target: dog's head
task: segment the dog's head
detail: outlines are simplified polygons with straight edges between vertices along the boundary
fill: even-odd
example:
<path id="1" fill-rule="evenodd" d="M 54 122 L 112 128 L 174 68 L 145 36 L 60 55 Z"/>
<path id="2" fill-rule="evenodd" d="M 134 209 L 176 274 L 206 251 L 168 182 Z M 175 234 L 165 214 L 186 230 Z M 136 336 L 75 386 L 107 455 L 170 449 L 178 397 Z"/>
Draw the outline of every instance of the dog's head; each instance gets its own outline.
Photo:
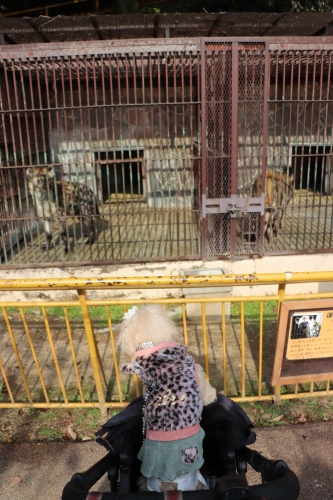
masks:
<path id="1" fill-rule="evenodd" d="M 151 304 L 138 309 L 133 315 L 124 319 L 121 325 L 117 345 L 125 350 L 128 354 L 133 355 L 137 347 L 146 342 L 150 342 L 157 344 L 168 342 L 174 340 L 179 340 L 179 334 L 174 325 L 171 319 L 161 306 Z"/>

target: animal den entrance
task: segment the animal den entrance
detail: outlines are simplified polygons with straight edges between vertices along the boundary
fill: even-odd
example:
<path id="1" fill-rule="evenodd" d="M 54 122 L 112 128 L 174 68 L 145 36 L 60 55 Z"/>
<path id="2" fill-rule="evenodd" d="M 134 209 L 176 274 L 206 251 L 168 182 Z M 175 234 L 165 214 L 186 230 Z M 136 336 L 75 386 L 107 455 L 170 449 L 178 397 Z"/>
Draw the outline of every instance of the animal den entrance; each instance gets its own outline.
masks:
<path id="1" fill-rule="evenodd" d="M 301 146 L 293 147 L 293 162 L 295 174 L 295 189 L 302 190 L 306 192 L 311 191 L 318 194 L 331 195 L 333 194 L 333 172 L 332 157 L 333 151 L 332 146 L 326 146 L 322 145 L 312 146 L 307 145 Z"/>
<path id="2" fill-rule="evenodd" d="M 146 195 L 146 179 L 143 179 L 142 165 L 143 151 L 133 151 L 126 150 L 122 151 L 115 151 L 95 153 L 97 168 L 96 176 L 98 184 L 98 191 L 99 197 L 103 202 L 110 201 L 118 202 L 127 195 L 129 199 L 145 201 Z"/>

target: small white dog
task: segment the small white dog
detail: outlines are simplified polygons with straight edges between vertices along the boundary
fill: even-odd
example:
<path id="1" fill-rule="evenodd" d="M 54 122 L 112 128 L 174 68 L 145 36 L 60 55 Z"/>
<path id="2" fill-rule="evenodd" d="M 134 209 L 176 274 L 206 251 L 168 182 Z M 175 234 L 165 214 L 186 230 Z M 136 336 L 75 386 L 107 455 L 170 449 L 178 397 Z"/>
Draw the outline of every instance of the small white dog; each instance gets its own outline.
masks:
<path id="1" fill-rule="evenodd" d="M 143 476 L 139 485 L 142 490 L 160 491 L 173 490 L 191 490 L 208 488 L 199 470 L 203 464 L 202 444 L 204 432 L 200 425 L 202 407 L 216 400 L 216 391 L 208 382 L 201 366 L 196 364 L 184 345 L 179 342 L 180 336 L 171 320 L 161 306 L 149 305 L 138 309 L 134 307 L 125 315 L 120 330 L 118 345 L 134 359 L 120 369 L 130 375 L 136 373 L 142 380 L 144 387 L 143 424 L 144 441 L 138 455 L 141 462 L 141 472 Z"/>

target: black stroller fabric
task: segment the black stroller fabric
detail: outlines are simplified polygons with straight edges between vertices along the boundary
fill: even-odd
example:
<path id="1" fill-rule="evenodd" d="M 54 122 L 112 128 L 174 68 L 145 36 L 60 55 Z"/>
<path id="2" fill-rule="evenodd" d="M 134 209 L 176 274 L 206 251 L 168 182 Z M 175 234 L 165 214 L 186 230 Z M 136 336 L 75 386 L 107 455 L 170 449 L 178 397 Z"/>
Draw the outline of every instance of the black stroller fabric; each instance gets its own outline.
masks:
<path id="1" fill-rule="evenodd" d="M 210 436 L 212 432 L 226 421 L 230 422 L 231 437 L 236 451 L 246 446 L 254 443 L 256 439 L 256 435 L 253 430 L 253 424 L 247 415 L 241 407 L 226 396 L 217 393 L 217 397 L 216 401 L 204 407 L 202 415 L 201 425 L 205 431 L 206 436 Z"/>
<path id="2" fill-rule="evenodd" d="M 202 415 L 201 425 L 205 432 L 205 437 L 203 443 L 204 465 L 201 471 L 209 484 L 211 484 L 210 477 L 218 478 L 227 474 L 229 470 L 230 462 L 235 459 L 235 452 L 246 446 L 254 443 L 256 439 L 256 435 L 252 430 L 253 424 L 241 407 L 227 397 L 217 393 L 217 400 L 213 403 L 204 407 Z"/>
<path id="3" fill-rule="evenodd" d="M 227 397 L 217 393 L 216 401 L 204 407 L 202 415 L 201 425 L 205 432 L 205 436 L 203 444 L 205 462 L 204 466 L 205 470 L 204 475 L 210 475 L 220 477 L 226 473 L 227 469 L 228 453 L 239 450 L 243 447 L 254 443 L 257 437 L 253 431 L 253 424 L 241 407 Z M 116 457 L 120 457 L 124 450 L 125 443 L 131 442 L 131 460 L 135 457 L 142 443 L 142 415 L 143 397 L 141 396 L 133 401 L 121 412 L 107 421 L 96 433 L 98 443 L 102 445 Z"/>

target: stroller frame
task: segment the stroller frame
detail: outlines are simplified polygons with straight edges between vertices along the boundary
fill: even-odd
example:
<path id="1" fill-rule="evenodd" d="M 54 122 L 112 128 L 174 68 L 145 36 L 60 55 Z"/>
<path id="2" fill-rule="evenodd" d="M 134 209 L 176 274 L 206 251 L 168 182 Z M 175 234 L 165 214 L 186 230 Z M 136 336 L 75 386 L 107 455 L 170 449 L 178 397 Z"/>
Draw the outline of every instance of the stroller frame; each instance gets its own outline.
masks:
<path id="1" fill-rule="evenodd" d="M 283 460 L 270 460 L 247 446 L 255 441 L 256 436 L 252 429 L 252 424 L 243 410 L 230 399 L 217 393 L 217 401 L 204 408 L 201 424 L 205 432 L 203 446 L 205 463 L 202 472 L 207 481 L 210 489 L 194 491 L 138 492 L 137 481 L 140 474 L 140 462 L 136 457 L 142 442 L 142 397 L 136 399 L 127 408 L 111 419 L 97 432 L 97 442 L 105 447 L 109 453 L 85 472 L 75 474 L 63 490 L 62 500 L 146 500 L 231 500 L 235 499 L 258 500 L 297 500 L 300 488 L 298 479 Z M 107 473 L 110 484 L 110 493 L 89 492 L 96 482 Z M 248 463 L 257 472 L 261 474 L 261 484 L 249 486 L 246 475 Z"/>

